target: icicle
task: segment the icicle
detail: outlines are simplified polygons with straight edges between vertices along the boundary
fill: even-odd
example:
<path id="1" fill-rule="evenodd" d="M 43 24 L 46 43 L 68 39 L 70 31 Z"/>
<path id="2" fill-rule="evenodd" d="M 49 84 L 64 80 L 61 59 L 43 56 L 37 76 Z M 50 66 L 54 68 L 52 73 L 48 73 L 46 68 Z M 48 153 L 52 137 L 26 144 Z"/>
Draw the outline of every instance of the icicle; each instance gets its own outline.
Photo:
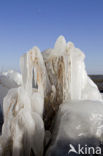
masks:
<path id="1" fill-rule="evenodd" d="M 37 72 L 36 68 L 32 68 L 34 69 L 34 75 L 35 87 L 37 84 Z"/>

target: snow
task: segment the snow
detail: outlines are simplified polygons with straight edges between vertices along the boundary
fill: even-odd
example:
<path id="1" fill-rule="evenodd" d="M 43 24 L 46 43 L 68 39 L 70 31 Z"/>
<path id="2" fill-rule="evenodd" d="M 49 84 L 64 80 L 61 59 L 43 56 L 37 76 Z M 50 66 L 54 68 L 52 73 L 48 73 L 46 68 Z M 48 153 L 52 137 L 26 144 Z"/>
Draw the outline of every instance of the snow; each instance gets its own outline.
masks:
<path id="1" fill-rule="evenodd" d="M 0 75 L 5 76 L 10 79 L 16 83 L 18 84 L 16 85 L 21 85 L 22 79 L 22 77 L 20 73 L 12 70 L 10 70 L 6 72 L 2 72 Z"/>
<path id="2" fill-rule="evenodd" d="M 9 89 L 14 88 L 16 88 L 21 85 L 22 79 L 21 74 L 12 70 L 11 70 L 7 72 L 4 72 L 0 73 L 0 104 L 2 109 L 3 105 L 2 107 L 3 104 L 3 99 L 7 94 Z"/>

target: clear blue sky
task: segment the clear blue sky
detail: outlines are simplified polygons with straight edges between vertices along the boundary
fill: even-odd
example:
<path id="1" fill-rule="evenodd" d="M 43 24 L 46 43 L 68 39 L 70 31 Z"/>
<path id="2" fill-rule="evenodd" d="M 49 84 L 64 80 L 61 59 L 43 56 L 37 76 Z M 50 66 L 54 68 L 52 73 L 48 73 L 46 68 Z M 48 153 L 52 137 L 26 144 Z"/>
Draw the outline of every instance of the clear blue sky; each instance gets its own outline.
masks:
<path id="1" fill-rule="evenodd" d="M 74 42 L 75 45 L 82 50 L 83 50 L 86 55 L 86 66 L 88 73 L 103 74 L 103 0 L 0 0 L 0 69 L 6 70 L 9 69 L 14 69 L 19 70 L 19 57 L 25 52 L 31 48 L 36 45 L 38 45 L 41 51 L 47 48 L 52 48 L 56 39 L 60 35 L 65 35 L 66 40 Z"/>

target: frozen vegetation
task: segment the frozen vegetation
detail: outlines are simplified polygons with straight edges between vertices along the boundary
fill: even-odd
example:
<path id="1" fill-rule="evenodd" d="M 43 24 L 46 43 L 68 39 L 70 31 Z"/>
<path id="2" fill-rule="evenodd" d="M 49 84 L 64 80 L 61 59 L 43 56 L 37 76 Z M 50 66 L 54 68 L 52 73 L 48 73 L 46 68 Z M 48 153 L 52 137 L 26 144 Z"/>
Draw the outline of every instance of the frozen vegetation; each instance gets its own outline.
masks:
<path id="1" fill-rule="evenodd" d="M 85 57 L 84 53 L 79 49 L 75 47 L 73 43 L 67 42 L 63 36 L 60 36 L 57 40 L 53 48 L 45 51 L 41 53 L 39 49 L 35 47 L 25 54 L 20 58 L 20 62 L 21 74 L 11 71 L 5 73 L 1 73 L 0 78 L 0 104 L 3 109 L 4 123 L 2 129 L 2 133 L 0 137 L 0 155 L 3 156 L 32 156 L 30 155 L 40 156 L 44 155 L 49 156 L 67 156 L 70 147 L 70 143 L 76 150 L 79 143 L 83 146 L 87 145 L 89 146 L 96 147 L 102 145 L 103 139 L 103 101 L 102 96 L 99 91 L 96 85 L 88 76 L 85 67 L 84 59 Z M 74 155 L 76 153 L 69 153 Z"/>

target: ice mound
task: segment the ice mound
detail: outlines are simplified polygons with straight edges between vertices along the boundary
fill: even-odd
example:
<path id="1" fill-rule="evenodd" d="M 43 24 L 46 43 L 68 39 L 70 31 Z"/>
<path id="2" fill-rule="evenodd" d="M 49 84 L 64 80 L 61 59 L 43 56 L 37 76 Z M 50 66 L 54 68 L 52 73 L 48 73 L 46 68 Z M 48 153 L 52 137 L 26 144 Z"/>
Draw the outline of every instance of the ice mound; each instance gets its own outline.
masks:
<path id="1" fill-rule="evenodd" d="M 52 155 L 61 156 L 65 156 L 67 155 L 70 148 L 69 146 L 71 143 L 76 150 L 79 143 L 80 145 L 85 147 L 85 145 L 92 147 L 95 147 L 100 146 L 100 145 L 103 141 L 103 103 L 98 101 L 86 101 L 88 100 L 83 101 L 77 100 L 79 101 L 69 101 L 71 102 L 61 104 L 58 112 L 55 126 L 53 134 L 52 143 L 50 148 L 47 154 L 47 156 L 54 156 Z M 74 154 L 75 156 L 75 153 L 73 153 L 70 155 Z"/>
<path id="2" fill-rule="evenodd" d="M 52 143 L 50 148 L 48 152 L 47 151 L 47 156 L 55 156 L 53 155 L 60 156 L 66 156 L 68 153 L 69 147 L 68 147 L 70 143 L 75 145 L 73 146 L 75 146 L 80 143 L 84 145 L 85 144 L 90 144 L 94 146 L 100 144 L 103 138 L 103 110 L 103 102 L 102 97 L 97 87 L 93 81 L 88 77 L 85 67 L 84 60 L 85 56 L 81 50 L 77 48 L 75 48 L 74 44 L 70 42 L 66 43 L 66 42 L 63 36 L 60 36 L 57 40 L 53 49 L 47 49 L 49 50 L 43 52 L 43 56 L 46 66 L 48 74 L 51 84 L 55 88 L 53 93 L 53 104 L 52 106 L 54 110 L 59 108 L 59 112 L 57 115 L 57 119 L 55 125 L 55 129 L 52 136 Z M 67 148 L 66 150 L 65 152 L 65 148 Z M 60 104 L 60 109 L 59 107 Z"/>

